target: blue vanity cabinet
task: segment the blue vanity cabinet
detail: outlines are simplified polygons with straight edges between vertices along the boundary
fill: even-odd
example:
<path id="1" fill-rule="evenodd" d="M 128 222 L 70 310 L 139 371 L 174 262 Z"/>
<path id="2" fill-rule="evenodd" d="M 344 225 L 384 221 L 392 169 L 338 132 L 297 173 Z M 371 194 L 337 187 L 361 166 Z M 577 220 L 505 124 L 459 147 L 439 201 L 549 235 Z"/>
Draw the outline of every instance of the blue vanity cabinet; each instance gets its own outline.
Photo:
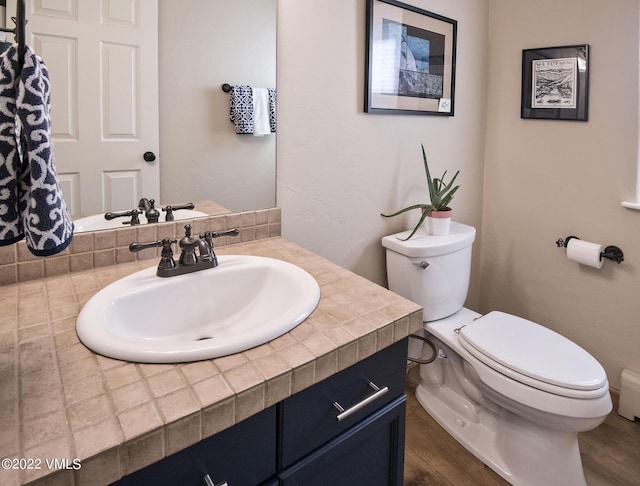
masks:
<path id="1" fill-rule="evenodd" d="M 404 393 L 406 372 L 407 340 L 406 338 L 308 389 L 289 397 L 278 405 L 278 434 L 280 441 L 278 452 L 278 476 L 283 486 L 298 485 L 317 485 L 348 486 L 364 484 L 368 486 L 402 485 L 403 479 L 406 397 Z"/>
<path id="2" fill-rule="evenodd" d="M 111 486 L 208 486 L 204 478 L 208 475 L 213 485 L 218 486 L 225 483 L 229 486 L 248 485 L 278 485 L 274 477 L 276 470 L 276 415 L 275 405 L 239 423 L 143 469 L 126 476 Z"/>
<path id="3" fill-rule="evenodd" d="M 403 481 L 406 397 L 404 393 L 408 339 L 404 339 L 330 377 L 235 425 L 186 449 L 119 480 L 114 486 L 212 486 L 277 486 L 307 485 L 338 486 L 401 486 Z M 210 484 L 203 478 L 209 474 Z"/>

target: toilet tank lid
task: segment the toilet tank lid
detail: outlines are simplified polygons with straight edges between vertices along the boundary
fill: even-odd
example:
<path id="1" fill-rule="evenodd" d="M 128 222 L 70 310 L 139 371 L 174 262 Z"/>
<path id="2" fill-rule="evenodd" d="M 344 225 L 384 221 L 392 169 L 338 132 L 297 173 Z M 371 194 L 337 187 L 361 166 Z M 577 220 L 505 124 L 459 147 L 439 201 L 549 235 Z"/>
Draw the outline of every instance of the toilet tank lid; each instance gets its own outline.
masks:
<path id="1" fill-rule="evenodd" d="M 406 238 L 411 232 L 411 230 L 383 237 L 382 240 L 382 245 L 386 248 L 409 257 L 431 257 L 451 253 L 467 247 L 471 245 L 475 239 L 476 231 L 474 227 L 455 222 L 451 222 L 449 235 L 439 236 L 429 235 L 420 230 L 410 239 L 404 242 L 401 238 Z"/>

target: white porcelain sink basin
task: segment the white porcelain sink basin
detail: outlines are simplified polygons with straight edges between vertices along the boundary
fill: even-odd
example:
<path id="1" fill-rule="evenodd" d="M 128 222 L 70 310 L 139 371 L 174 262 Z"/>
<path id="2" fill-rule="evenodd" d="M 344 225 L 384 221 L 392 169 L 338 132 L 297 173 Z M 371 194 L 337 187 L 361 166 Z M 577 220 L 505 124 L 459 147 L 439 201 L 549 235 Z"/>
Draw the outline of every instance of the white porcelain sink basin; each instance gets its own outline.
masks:
<path id="1" fill-rule="evenodd" d="M 102 289 L 85 304 L 77 320 L 76 331 L 81 341 L 96 353 L 122 360 L 151 363 L 169 363 L 194 361 L 213 358 L 243 351 L 267 342 L 293 329 L 311 314 L 319 301 L 320 291 L 317 281 L 303 269 L 287 262 L 264 257 L 237 255 L 220 255 L 218 267 L 189 274 L 166 278 L 157 277 L 155 267 L 132 274 Z"/>
<path id="2" fill-rule="evenodd" d="M 74 220 L 74 233 L 110 229 L 115 229 L 128 227 L 123 223 L 131 219 L 125 217 L 117 218 L 109 221 L 104 218 L 104 214 L 98 214 L 81 218 Z M 201 211 L 184 209 L 173 212 L 175 221 L 198 218 L 208 216 L 208 214 Z M 140 224 L 147 224 L 147 220 L 143 212 L 139 216 Z M 164 222 L 164 213 L 161 213 L 160 222 Z"/>

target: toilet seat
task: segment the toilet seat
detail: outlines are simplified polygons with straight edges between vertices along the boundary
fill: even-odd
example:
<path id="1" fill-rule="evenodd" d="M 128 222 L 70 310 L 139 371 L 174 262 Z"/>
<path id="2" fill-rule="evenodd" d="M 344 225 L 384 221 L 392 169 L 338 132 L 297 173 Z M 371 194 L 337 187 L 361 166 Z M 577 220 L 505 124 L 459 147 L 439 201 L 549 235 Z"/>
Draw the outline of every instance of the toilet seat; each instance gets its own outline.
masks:
<path id="1" fill-rule="evenodd" d="M 590 354 L 576 344 L 551 330 L 527 320 L 501 312 L 493 311 L 461 328 L 458 336 L 460 344 L 474 357 L 494 370 L 526 385 L 561 396 L 586 399 L 599 397 L 608 392 L 608 382 L 603 368 Z"/>

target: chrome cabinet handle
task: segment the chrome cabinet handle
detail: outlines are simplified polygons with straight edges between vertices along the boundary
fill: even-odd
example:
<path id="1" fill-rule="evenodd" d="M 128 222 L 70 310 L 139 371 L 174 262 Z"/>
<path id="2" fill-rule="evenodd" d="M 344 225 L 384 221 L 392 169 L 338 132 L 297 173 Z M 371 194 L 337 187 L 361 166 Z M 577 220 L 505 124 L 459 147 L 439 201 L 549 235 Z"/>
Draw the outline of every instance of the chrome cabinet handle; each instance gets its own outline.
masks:
<path id="1" fill-rule="evenodd" d="M 211 479 L 209 475 L 210 474 L 206 474 L 204 478 L 204 483 L 205 481 L 206 486 L 228 486 L 228 483 L 225 481 L 216 485 L 215 484 Z"/>
<path id="2" fill-rule="evenodd" d="M 389 390 L 388 386 L 383 387 L 385 388 L 380 388 L 372 382 L 368 382 L 369 385 L 375 392 L 368 396 L 361 401 L 346 410 L 336 401 L 333 402 L 333 406 L 340 412 L 336 417 L 337 421 L 339 422 L 347 418 L 358 411 L 388 392 Z"/>

